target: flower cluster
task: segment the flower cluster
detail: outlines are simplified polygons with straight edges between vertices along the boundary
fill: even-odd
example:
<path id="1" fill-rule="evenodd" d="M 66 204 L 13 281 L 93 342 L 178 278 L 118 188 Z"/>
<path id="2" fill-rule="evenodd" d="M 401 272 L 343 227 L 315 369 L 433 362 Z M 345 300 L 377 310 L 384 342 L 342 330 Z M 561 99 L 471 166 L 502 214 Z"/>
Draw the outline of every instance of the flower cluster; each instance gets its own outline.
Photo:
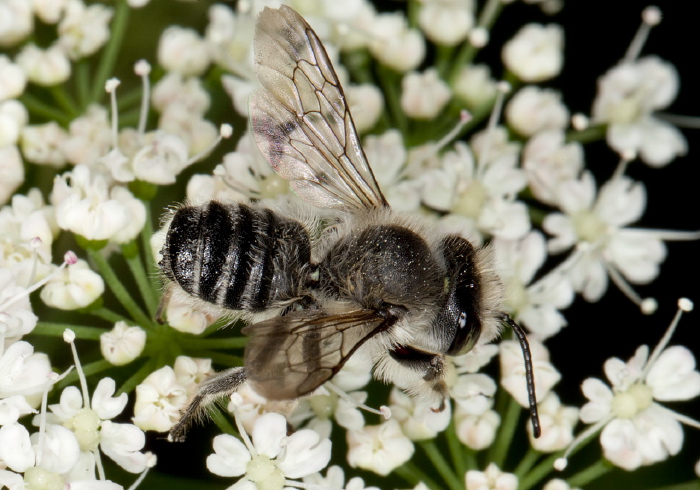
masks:
<path id="1" fill-rule="evenodd" d="M 655 55 L 642 55 L 645 39 L 662 18 L 659 10 L 649 6 L 626 54 L 613 67 L 584 81 L 595 94 L 588 115 L 575 112 L 557 78 L 565 69 L 565 25 L 526 23 L 500 41 L 490 38 L 500 13 L 510 1 L 408 0 L 407 11 L 390 11 L 369 1 L 288 0 L 320 37 L 340 80 L 368 161 L 390 206 L 485 248 L 503 289 L 503 312 L 526 328 L 542 433 L 538 438 L 522 413 L 530 405 L 523 354 L 517 340 L 477 344 L 469 353 L 443 359 L 446 401 L 439 409 L 421 396 L 371 380 L 382 375 L 367 345 L 358 346 L 327 383 L 295 401 L 266 399 L 245 382 L 209 412 L 221 433 L 204 449 L 182 451 L 190 461 L 199 455 L 212 475 L 233 479 L 230 488 L 250 490 L 294 488 L 348 490 L 407 487 L 418 489 L 575 489 L 617 468 L 629 471 L 668 460 L 684 448 L 683 425 L 700 429 L 700 422 L 665 405 L 699 398 L 700 376 L 692 349 L 669 343 L 683 313 L 693 310 L 690 299 L 680 299 L 676 316 L 654 350 L 641 345 L 627 362 L 615 356 L 604 363 L 606 381 L 590 376 L 582 384 L 583 399 L 569 399 L 560 388 L 566 375 L 547 344 L 565 328 L 582 336 L 592 331 L 567 310 L 580 298 L 592 304 L 609 295 L 611 284 L 647 315 L 658 309 L 657 300 L 637 292 L 656 280 L 673 241 L 700 239 L 700 231 L 651 229 L 642 225 L 649 198 L 641 175 L 660 172 L 689 149 L 684 135 L 664 113 L 678 96 L 680 75 L 673 64 Z M 211 398 L 205 389 L 216 368 L 240 377 L 247 339 L 225 326 L 260 316 L 223 311 L 160 283 L 157 270 L 171 212 L 155 232 L 153 219 L 172 203 L 263 202 L 273 209 L 297 205 L 289 184 L 263 156 L 245 122 L 250 115 L 249 97 L 259 85 L 253 52 L 256 18 L 265 7 L 278 8 L 280 1 L 150 3 L 146 0 L 0 0 L 0 487 L 116 490 L 129 485 L 114 480 L 119 468 L 137 476 L 129 488 L 137 488 L 157 461 L 150 449 L 176 425 L 192 400 Z M 123 41 L 142 18 L 156 19 L 160 8 L 181 10 L 180 25 L 160 25 L 142 35 L 157 44 L 154 60 Z M 574 454 L 598 435 L 601 459 L 585 469 Z M 587 161 L 587 143 L 607 144 L 608 171 Z M 562 6 L 559 0 L 525 0 L 533 13 L 556 14 Z M 500 54 L 501 67 L 477 61 L 486 46 Z M 62 338 L 71 345 L 72 357 L 47 345 L 46 339 Z M 163 460 L 160 478 L 178 484 Z M 511 441 L 527 433 L 525 455 Z M 75 340 L 89 363 L 81 366 Z M 124 60 L 140 60 L 121 73 Z"/>

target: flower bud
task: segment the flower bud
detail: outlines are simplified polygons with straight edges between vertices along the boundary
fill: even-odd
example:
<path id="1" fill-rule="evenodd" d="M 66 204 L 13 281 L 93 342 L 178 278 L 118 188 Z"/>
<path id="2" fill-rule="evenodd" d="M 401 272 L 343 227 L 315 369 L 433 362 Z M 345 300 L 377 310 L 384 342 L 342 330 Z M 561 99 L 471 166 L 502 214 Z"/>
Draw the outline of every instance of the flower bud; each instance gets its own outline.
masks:
<path id="1" fill-rule="evenodd" d="M 159 42 L 158 53 L 158 61 L 166 70 L 176 72 L 186 76 L 199 76 L 206 70 L 210 62 L 210 57 L 207 44 L 194 30 L 175 26 L 171 26 L 164 31 Z"/>
<path id="2" fill-rule="evenodd" d="M 563 31 L 561 27 L 553 24 L 546 26 L 535 24 L 527 24 L 517 33 L 515 37 L 506 43 L 502 52 L 503 61 L 507 68 L 523 81 L 528 82 L 540 82 L 554 77 L 560 73 L 563 63 Z"/>
<path id="3" fill-rule="evenodd" d="M 568 126 L 569 116 L 568 110 L 561 101 L 561 94 L 553 90 L 543 89 L 533 86 L 526 86 L 515 94 L 507 106 L 505 112 L 507 122 L 522 136 L 531 136 L 544 130 L 557 129 L 564 129 Z"/>
<path id="4" fill-rule="evenodd" d="M 450 89 L 444 81 L 440 79 L 436 70 L 431 68 L 422 73 L 413 72 L 406 74 L 402 82 L 402 89 L 401 106 L 406 115 L 412 118 L 428 120 L 435 118 L 444 107 L 451 97 Z"/>
<path id="5" fill-rule="evenodd" d="M 51 278 L 41 291 L 40 298 L 49 306 L 64 310 L 72 310 L 88 306 L 104 293 L 104 281 L 98 274 L 92 271 L 84 260 L 79 260 L 76 264 L 68 266 Z"/>
<path id="6" fill-rule="evenodd" d="M 61 48 L 57 44 L 45 50 L 39 48 L 33 44 L 25 45 L 16 58 L 17 64 L 23 69 L 29 81 L 42 86 L 50 86 L 57 85 L 66 81 L 69 77 L 71 73 L 71 66 L 67 57 Z"/>
<path id="7" fill-rule="evenodd" d="M 103 357 L 112 364 L 119 366 L 127 364 L 137 358 L 142 352 L 145 346 L 146 338 L 146 332 L 141 328 L 137 326 L 128 326 L 123 320 L 115 323 L 114 328 L 110 331 L 100 335 L 100 346 Z"/>

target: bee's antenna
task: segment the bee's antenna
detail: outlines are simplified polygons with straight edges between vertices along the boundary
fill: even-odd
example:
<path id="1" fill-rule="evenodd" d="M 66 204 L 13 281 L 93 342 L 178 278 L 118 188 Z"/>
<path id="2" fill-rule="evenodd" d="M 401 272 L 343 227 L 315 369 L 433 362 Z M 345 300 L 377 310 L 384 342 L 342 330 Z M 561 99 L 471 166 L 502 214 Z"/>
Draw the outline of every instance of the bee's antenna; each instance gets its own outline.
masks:
<path id="1" fill-rule="evenodd" d="M 530 412 L 530 416 L 532 424 L 534 437 L 537 438 L 541 435 L 541 428 L 538 413 L 532 359 L 528 341 L 524 331 L 521 326 L 516 323 L 508 314 L 503 313 L 501 317 L 502 321 L 509 326 L 518 338 L 523 354 L 525 366 L 527 388 Z"/>

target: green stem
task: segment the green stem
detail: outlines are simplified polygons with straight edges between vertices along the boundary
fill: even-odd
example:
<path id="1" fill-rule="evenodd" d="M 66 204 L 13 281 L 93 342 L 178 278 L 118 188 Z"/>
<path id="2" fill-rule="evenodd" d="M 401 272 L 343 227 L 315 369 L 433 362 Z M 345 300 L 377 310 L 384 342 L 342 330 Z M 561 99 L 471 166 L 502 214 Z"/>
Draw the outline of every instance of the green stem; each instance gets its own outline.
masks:
<path id="1" fill-rule="evenodd" d="M 492 27 L 505 4 L 502 0 L 488 0 L 481 12 L 477 25 L 488 30 Z M 463 66 L 470 64 L 479 49 L 467 41 L 463 44 L 455 57 L 455 61 L 453 65 L 453 70 L 448 80 L 453 81 Z"/>
<path id="2" fill-rule="evenodd" d="M 111 363 L 103 359 L 81 366 L 86 378 L 114 367 Z M 61 389 L 78 381 L 78 373 L 74 368 L 67 376 L 57 383 L 57 387 Z"/>
<path id="3" fill-rule="evenodd" d="M 527 452 L 516 468 L 513 472 L 517 476 L 519 480 L 531 469 L 540 457 L 541 453 L 537 451 L 530 447 Z"/>
<path id="4" fill-rule="evenodd" d="M 548 475 L 554 470 L 554 462 L 561 456 L 562 452 L 558 452 L 551 455 L 546 459 L 539 463 L 533 470 L 528 472 L 523 478 L 519 478 L 519 490 L 527 490 L 536 484 Z"/>
<path id="5" fill-rule="evenodd" d="M 386 100 L 388 109 L 393 125 L 399 129 L 405 137 L 407 133 L 407 121 L 400 104 L 400 92 L 399 88 L 400 82 L 398 75 L 389 68 L 377 63 L 377 72 L 379 81 Z"/>
<path id="6" fill-rule="evenodd" d="M 146 209 L 146 218 L 144 227 L 141 233 L 142 246 L 144 254 L 144 259 L 146 270 L 148 273 L 154 291 L 161 291 L 161 285 L 156 272 L 158 269 L 155 263 L 153 255 L 151 251 L 151 239 L 153 235 L 153 229 L 151 203 L 147 201 L 144 202 Z"/>
<path id="7" fill-rule="evenodd" d="M 118 109 L 121 113 L 134 107 L 139 107 L 140 112 L 140 102 L 143 95 L 143 89 L 140 87 L 124 93 L 120 93 L 120 95 L 117 104 Z"/>
<path id="8" fill-rule="evenodd" d="M 592 465 L 570 477 L 567 481 L 571 487 L 582 487 L 612 470 L 613 466 L 608 462 L 601 460 L 592 464 Z"/>
<path id="9" fill-rule="evenodd" d="M 435 444 L 434 440 L 420 442 L 420 445 L 425 452 L 437 471 L 452 490 L 463 490 L 464 485 L 460 480 Z"/>
<path id="10" fill-rule="evenodd" d="M 491 456 L 490 461 L 494 462 L 498 467 L 502 467 L 508 452 L 509 447 L 511 446 L 513 437 L 518 424 L 519 417 L 522 409 L 514 398 L 509 397 L 509 399 L 503 420 L 502 421 L 497 440 L 491 448 L 490 453 Z"/>
<path id="11" fill-rule="evenodd" d="M 75 64 L 74 76 L 78 101 L 83 111 L 85 111 L 89 103 L 90 81 L 90 70 L 88 62 L 86 60 L 82 60 Z"/>
<path id="12" fill-rule="evenodd" d="M 143 327 L 150 327 L 153 323 L 150 319 L 137 304 L 117 276 L 115 272 L 106 259 L 102 256 L 100 252 L 93 249 L 88 248 L 87 251 L 90 257 L 98 267 L 100 273 L 118 300 L 136 322 Z"/>
<path id="13" fill-rule="evenodd" d="M 103 307 L 99 309 L 93 310 L 85 310 L 86 314 L 92 315 L 105 320 L 111 323 L 115 323 L 121 321 L 129 323 L 129 320 L 125 317 Z"/>
<path id="14" fill-rule="evenodd" d="M 452 461 L 455 471 L 458 475 L 464 475 L 468 469 L 476 469 L 476 467 L 472 468 L 469 468 L 466 463 L 464 451 L 464 447 L 457 436 L 455 423 L 453 418 L 449 426 L 445 432 L 445 434 Z"/>
<path id="15" fill-rule="evenodd" d="M 413 464 L 408 462 L 403 465 L 395 469 L 394 472 L 410 484 L 414 486 L 421 482 L 423 483 L 432 490 L 441 490 L 443 487 L 430 478 Z"/>
<path id="16" fill-rule="evenodd" d="M 567 142 L 572 142 L 587 143 L 601 140 L 605 138 L 607 129 L 607 125 L 601 124 L 599 125 L 591 126 L 580 131 L 571 131 L 567 132 L 566 139 Z"/>
<path id="17" fill-rule="evenodd" d="M 111 31 L 108 44 L 105 47 L 101 54 L 99 64 L 94 77 L 90 101 L 94 103 L 98 102 L 104 93 L 106 80 L 112 75 L 125 33 L 128 22 L 130 8 L 125 0 L 121 0 L 116 3 L 116 10 L 111 27 Z"/>
<path id="18" fill-rule="evenodd" d="M 243 365 L 243 357 L 231 355 L 213 351 L 204 350 L 206 351 L 198 351 L 196 357 L 210 358 L 213 363 L 224 366 L 231 367 L 237 367 Z"/>
<path id="19" fill-rule="evenodd" d="M 200 338 L 190 338 L 186 339 L 185 344 L 188 349 L 197 350 L 220 349 L 233 349 L 245 347 L 249 339 L 245 337 L 219 338 Z"/>
<path id="20" fill-rule="evenodd" d="M 38 322 L 32 333 L 37 335 L 62 337 L 66 329 L 72 330 L 76 335 L 78 339 L 89 340 L 100 340 L 100 335 L 106 332 L 106 330 L 102 328 L 93 327 L 59 323 L 42 322 Z"/>
<path id="21" fill-rule="evenodd" d="M 19 99 L 32 114 L 41 116 L 49 120 L 54 121 L 65 127 L 71 121 L 71 117 L 65 113 L 47 104 L 30 94 L 26 92 L 21 95 Z"/>
<path id="22" fill-rule="evenodd" d="M 145 363 L 121 385 L 117 391 L 117 394 L 125 393 L 129 393 L 134 390 L 136 386 L 140 384 L 144 379 L 156 369 L 156 362 L 152 359 L 150 359 Z"/>
<path id="23" fill-rule="evenodd" d="M 58 86 L 50 87 L 50 91 L 55 101 L 70 115 L 71 119 L 77 117 L 81 113 L 81 109 L 75 100 L 67 93 L 65 85 Z"/>
<path id="24" fill-rule="evenodd" d="M 156 290 L 154 288 L 152 283 L 149 279 L 143 263 L 138 252 L 135 255 L 131 254 L 124 254 L 128 265 L 135 279 L 141 295 L 145 302 L 150 316 L 151 318 L 155 317 L 157 307 L 159 301 Z"/>
<path id="25" fill-rule="evenodd" d="M 225 412 L 217 406 L 213 406 L 207 410 L 208 415 L 210 416 L 212 420 L 222 433 L 225 433 L 230 435 L 234 435 L 238 434 L 238 432 Z"/>

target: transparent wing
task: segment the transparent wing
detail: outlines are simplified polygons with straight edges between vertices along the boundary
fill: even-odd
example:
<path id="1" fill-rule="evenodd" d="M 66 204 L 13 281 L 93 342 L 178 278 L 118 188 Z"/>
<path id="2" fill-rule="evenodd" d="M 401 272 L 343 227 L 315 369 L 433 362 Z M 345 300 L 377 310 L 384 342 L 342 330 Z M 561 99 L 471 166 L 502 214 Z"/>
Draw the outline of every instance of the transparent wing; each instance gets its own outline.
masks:
<path id="1" fill-rule="evenodd" d="M 388 328 L 386 320 L 373 310 L 358 310 L 350 312 L 330 315 L 323 312 L 299 311 L 244 327 L 243 332 L 251 337 L 246 347 L 244 356 L 247 376 L 255 391 L 269 399 L 291 399 L 310 393 L 337 373 L 352 354 L 369 338 Z"/>
<path id="2" fill-rule="evenodd" d="M 279 10 L 266 7 L 257 20 L 254 49 L 257 76 L 263 87 L 251 96 L 250 107 L 252 131 L 258 146 L 276 172 L 282 177 L 290 181 L 290 185 L 301 198 L 318 207 L 362 210 L 388 206 L 364 154 L 339 81 L 323 46 L 315 33 L 302 17 L 289 7 L 283 5 Z"/>

